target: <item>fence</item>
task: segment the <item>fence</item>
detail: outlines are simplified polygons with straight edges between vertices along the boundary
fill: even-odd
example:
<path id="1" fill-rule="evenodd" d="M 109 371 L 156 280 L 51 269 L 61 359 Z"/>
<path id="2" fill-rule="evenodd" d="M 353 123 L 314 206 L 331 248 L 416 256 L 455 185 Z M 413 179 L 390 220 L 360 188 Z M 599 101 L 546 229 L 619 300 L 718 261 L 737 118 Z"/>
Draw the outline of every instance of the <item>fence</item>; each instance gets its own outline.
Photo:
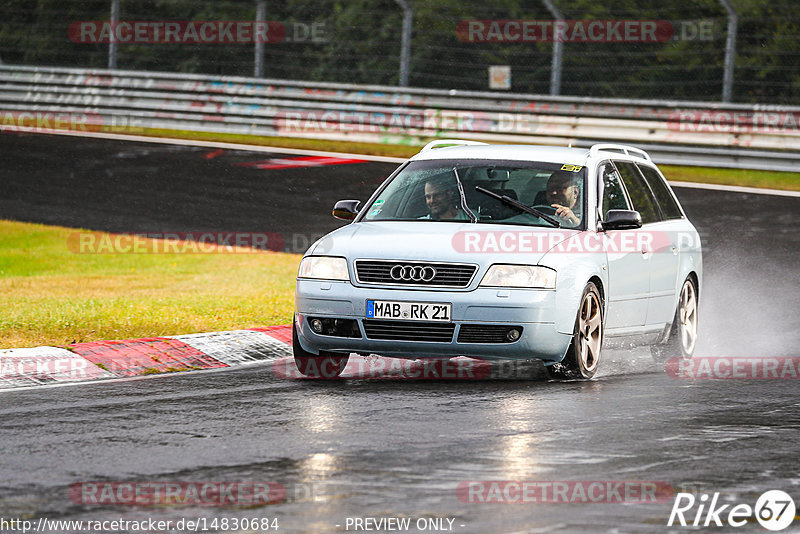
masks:
<path id="1" fill-rule="evenodd" d="M 101 70 L 0 66 L 0 125 L 5 129 L 31 130 L 66 129 L 142 132 L 146 129 L 185 130 L 397 144 L 421 145 L 429 139 L 454 137 L 499 142 L 550 144 L 584 146 L 599 140 L 632 143 L 649 149 L 661 162 L 799 171 L 800 167 L 800 107 L 684 102 L 664 102 L 562 97 L 303 82 L 235 77 Z"/>
<path id="2" fill-rule="evenodd" d="M 490 68 L 494 67 L 494 88 L 521 93 L 664 100 L 721 101 L 800 105 L 800 11 L 795 0 L 635 0 L 605 3 L 592 0 L 429 0 L 291 0 L 284 2 L 260 0 L 219 0 L 215 2 L 132 0 L 27 0 L 2 2 L 0 6 L 0 57 L 6 64 L 158 71 L 365 84 L 396 85 L 435 89 L 482 91 L 490 90 Z M 256 20 L 269 22 L 259 43 L 259 31 L 246 25 Z M 172 35 L 167 24 L 176 24 Z"/>

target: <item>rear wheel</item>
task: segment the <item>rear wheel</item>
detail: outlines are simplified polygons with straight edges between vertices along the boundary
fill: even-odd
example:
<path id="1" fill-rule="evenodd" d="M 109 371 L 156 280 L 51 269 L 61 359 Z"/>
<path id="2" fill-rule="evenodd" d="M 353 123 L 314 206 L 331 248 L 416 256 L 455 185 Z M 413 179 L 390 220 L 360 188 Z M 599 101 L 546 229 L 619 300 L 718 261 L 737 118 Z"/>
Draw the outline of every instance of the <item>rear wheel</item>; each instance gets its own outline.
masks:
<path id="1" fill-rule="evenodd" d="M 604 323 L 603 318 L 603 306 L 599 291 L 593 282 L 589 282 L 584 290 L 580 303 L 574 329 L 573 339 L 565 357 L 561 362 L 548 367 L 548 372 L 551 378 L 560 379 L 589 379 L 594 376 L 598 367 L 602 348 Z"/>
<path id="2" fill-rule="evenodd" d="M 651 353 L 656 363 L 664 363 L 672 357 L 691 358 L 695 348 L 698 332 L 698 301 L 697 288 L 693 278 L 689 276 L 682 286 L 675 317 L 666 343 L 651 346 Z"/>
<path id="3" fill-rule="evenodd" d="M 295 324 L 293 324 L 293 353 L 296 366 L 299 372 L 305 376 L 317 378 L 325 378 L 329 379 L 338 377 L 344 369 L 349 359 L 349 355 L 343 355 L 327 351 L 320 351 L 319 356 L 304 350 L 299 342 Z"/>

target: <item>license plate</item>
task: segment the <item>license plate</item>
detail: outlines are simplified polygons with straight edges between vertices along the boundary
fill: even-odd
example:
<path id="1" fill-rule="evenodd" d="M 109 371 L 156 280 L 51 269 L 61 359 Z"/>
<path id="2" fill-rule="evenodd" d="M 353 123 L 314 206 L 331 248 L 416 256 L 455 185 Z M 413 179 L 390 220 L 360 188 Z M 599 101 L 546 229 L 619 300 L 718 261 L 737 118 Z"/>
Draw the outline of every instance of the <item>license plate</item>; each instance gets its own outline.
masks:
<path id="1" fill-rule="evenodd" d="M 404 302 L 376 300 L 366 300 L 366 318 L 402 320 L 430 321 L 451 322 L 451 316 L 452 304 L 446 303 Z"/>

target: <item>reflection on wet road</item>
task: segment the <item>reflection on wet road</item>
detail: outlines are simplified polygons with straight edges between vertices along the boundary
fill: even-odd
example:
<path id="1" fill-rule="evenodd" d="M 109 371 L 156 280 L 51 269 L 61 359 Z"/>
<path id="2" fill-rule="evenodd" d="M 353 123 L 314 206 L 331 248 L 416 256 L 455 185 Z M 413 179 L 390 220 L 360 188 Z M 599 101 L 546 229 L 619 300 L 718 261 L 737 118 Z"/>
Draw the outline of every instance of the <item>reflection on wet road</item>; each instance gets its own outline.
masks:
<path id="1" fill-rule="evenodd" d="M 277 517 L 290 532 L 331 532 L 349 516 L 455 517 L 465 532 L 528 532 L 557 525 L 573 530 L 663 531 L 672 501 L 650 504 L 589 503 L 525 504 L 465 502 L 456 495 L 458 485 L 470 481 L 663 481 L 676 491 L 720 492 L 727 498 L 750 503 L 765 489 L 797 487 L 796 436 L 800 428 L 800 404 L 793 381 L 687 381 L 671 379 L 659 371 L 611 376 L 589 382 L 372 380 L 356 379 L 329 382 L 280 379 L 269 366 L 225 372 L 2 394 L 4 460 L 0 499 L 5 514 L 72 518 L 155 517 L 166 519 L 200 516 Z M 285 502 L 262 507 L 213 508 L 190 506 L 138 507 L 80 504 L 67 496 L 72 483 L 89 482 L 277 482 L 287 489 Z"/>
<path id="2" fill-rule="evenodd" d="M 673 500 L 648 504 L 471 502 L 457 495 L 459 484 L 471 481 L 648 481 L 666 483 L 673 491 L 719 492 L 721 500 L 752 504 L 765 489 L 784 489 L 800 503 L 797 436 L 800 429 L 800 401 L 796 380 L 683 380 L 671 378 L 651 361 L 648 351 L 608 351 L 596 381 L 551 383 L 535 377 L 525 380 L 433 380 L 357 375 L 331 382 L 286 378 L 275 365 L 120 382 L 1 393 L 0 511 L 4 517 L 40 517 L 77 519 L 227 517 L 278 518 L 283 532 L 344 532 L 347 517 L 453 518 L 454 532 L 523 532 L 576 531 L 663 532 Z M 24 140 L 4 138 L 18 153 L 0 152 L 12 178 L 4 180 L 0 216 L 100 229 L 129 230 L 137 224 L 137 206 L 167 215 L 147 221 L 157 231 L 193 229 L 204 206 L 213 206 L 212 227 L 225 230 L 247 230 L 257 212 L 263 229 L 322 234 L 338 224 L 327 213 L 337 198 L 363 198 L 394 166 L 375 163 L 308 169 L 262 170 L 233 165 L 248 154 L 204 160 L 193 148 L 155 148 L 145 154 L 137 144 L 35 137 L 43 159 L 25 161 Z M 677 193 L 704 240 L 706 282 L 701 294 L 701 334 L 697 352 L 704 356 L 799 356 L 800 326 L 796 260 L 800 248 L 798 199 L 678 189 Z M 147 507 L 86 503 L 68 493 L 75 483 L 165 483 L 276 482 L 286 489 L 286 498 L 272 505 L 221 507 L 172 504 Z M 129 206 L 109 218 L 107 207 L 117 202 L 117 188 L 73 177 L 90 173 L 73 160 L 47 162 L 43 156 L 84 151 L 111 182 L 135 169 L 155 168 L 168 187 L 159 208 L 146 208 L 143 199 L 159 185 L 142 170 L 140 187 L 123 186 Z M 304 207 L 319 213 L 300 222 L 290 216 L 299 195 L 311 200 Z M 46 186 L 71 176 L 70 196 L 47 196 Z M 109 163 L 108 156 L 124 152 L 139 155 Z M 209 161 L 220 166 L 215 180 L 207 176 Z M 103 198 L 102 202 L 86 193 L 94 188 Z M 740 531 L 762 530 L 755 522 Z M 191 208 L 171 209 L 189 199 Z"/>

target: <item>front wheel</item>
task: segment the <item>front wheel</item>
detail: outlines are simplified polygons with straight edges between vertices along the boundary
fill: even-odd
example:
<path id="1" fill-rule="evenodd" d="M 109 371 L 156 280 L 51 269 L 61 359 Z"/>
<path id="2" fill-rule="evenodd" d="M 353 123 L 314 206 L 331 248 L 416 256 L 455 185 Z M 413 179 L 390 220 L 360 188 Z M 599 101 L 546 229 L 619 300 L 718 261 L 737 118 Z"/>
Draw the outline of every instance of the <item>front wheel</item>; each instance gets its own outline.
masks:
<path id="1" fill-rule="evenodd" d="M 656 363 L 664 363 L 672 357 L 677 357 L 688 359 L 692 357 L 695 348 L 698 332 L 698 299 L 697 288 L 693 278 L 689 277 L 685 281 L 682 287 L 674 320 L 667 341 L 662 344 L 651 346 L 651 353 Z"/>
<path id="2" fill-rule="evenodd" d="M 329 379 L 338 377 L 344 369 L 349 359 L 349 354 L 343 355 L 326 351 L 320 351 L 319 356 L 304 350 L 300 344 L 295 324 L 293 324 L 293 353 L 296 367 L 301 374 L 308 377 Z"/>
<path id="3" fill-rule="evenodd" d="M 575 324 L 573 338 L 566 355 L 561 362 L 548 367 L 548 371 L 551 378 L 560 379 L 589 379 L 594 376 L 598 367 L 602 348 L 604 323 L 603 318 L 603 306 L 599 291 L 593 282 L 588 282 L 581 299 Z"/>

